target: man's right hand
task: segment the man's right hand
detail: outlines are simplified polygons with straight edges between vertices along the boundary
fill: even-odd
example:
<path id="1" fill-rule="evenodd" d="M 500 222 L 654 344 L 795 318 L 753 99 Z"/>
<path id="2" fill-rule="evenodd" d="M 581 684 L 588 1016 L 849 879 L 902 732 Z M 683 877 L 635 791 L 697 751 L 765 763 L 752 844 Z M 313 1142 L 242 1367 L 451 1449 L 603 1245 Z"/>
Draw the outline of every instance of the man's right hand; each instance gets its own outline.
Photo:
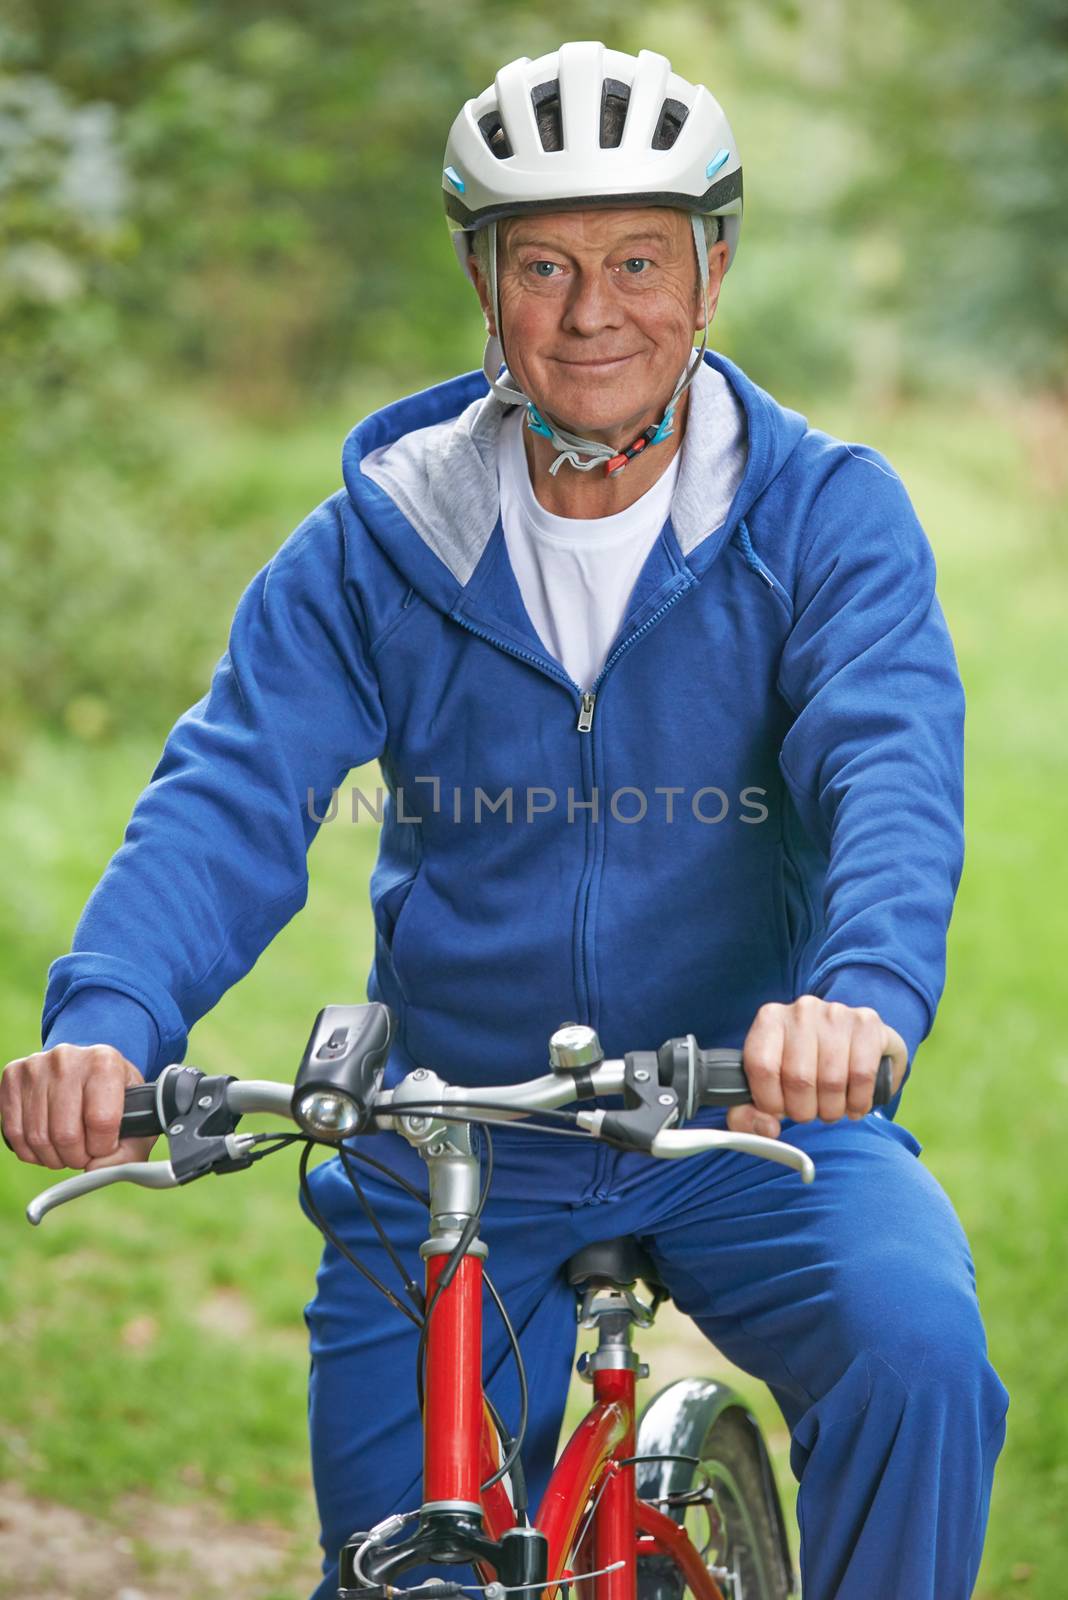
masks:
<path id="1" fill-rule="evenodd" d="M 143 1074 L 119 1052 L 108 1045 L 77 1046 L 64 1044 L 9 1062 L 0 1076 L 0 1125 L 5 1139 L 21 1160 L 54 1169 L 69 1168 L 91 1170 L 124 1162 L 146 1160 L 156 1138 L 118 1139 L 126 1087 L 144 1082 Z"/>

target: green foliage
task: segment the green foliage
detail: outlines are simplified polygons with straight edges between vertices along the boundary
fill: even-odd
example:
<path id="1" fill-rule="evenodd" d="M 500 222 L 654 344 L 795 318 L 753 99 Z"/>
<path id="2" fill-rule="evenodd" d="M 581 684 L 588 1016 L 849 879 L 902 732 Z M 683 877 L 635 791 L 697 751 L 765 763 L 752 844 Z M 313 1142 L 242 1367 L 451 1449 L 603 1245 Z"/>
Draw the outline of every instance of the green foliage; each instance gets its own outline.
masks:
<path id="1" fill-rule="evenodd" d="M 239 591 L 300 518 L 337 485 L 337 445 L 355 419 L 345 396 L 405 393 L 479 362 L 483 335 L 475 297 L 455 265 L 440 202 L 440 161 L 450 120 L 504 61 L 583 35 L 632 51 L 651 44 L 722 98 L 744 154 L 747 206 L 742 242 L 716 311 L 712 342 L 773 392 L 796 402 L 832 390 L 885 401 L 940 385 L 1063 384 L 1068 298 L 1062 180 L 1068 100 L 1064 23 L 1052 0 L 973 8 L 859 4 L 664 5 L 653 16 L 636 1 L 457 0 L 453 3 L 324 0 L 277 10 L 240 0 L 209 6 L 106 0 L 87 9 L 62 0 L 21 1 L 0 21 L 0 481 L 5 486 L 0 581 L 8 603 L 0 639 L 0 767 L 16 760 L 28 729 L 43 722 L 93 738 L 124 730 L 158 736 L 203 690 Z M 212 470 L 212 431 L 247 418 L 287 434 L 326 414 L 337 418 L 337 438 L 301 499 L 279 488 L 267 452 L 233 479 Z"/>
<path id="2" fill-rule="evenodd" d="M 1065 155 L 1068 150 L 1068 33 L 1063 5 L 1056 0 L 1027 0 L 1009 7 L 993 0 L 967 5 L 932 6 L 909 0 L 873 29 L 863 7 L 841 14 L 849 64 L 837 94 L 848 121 L 862 124 L 872 147 L 871 159 L 845 190 L 831 220 L 844 230 L 875 228 L 887 247 L 880 303 L 904 328 L 902 363 L 927 364 L 931 375 L 951 376 L 955 365 L 989 384 L 993 368 L 1015 380 L 1063 389 L 1068 351 L 1068 217 L 1063 203 Z"/>
<path id="3" fill-rule="evenodd" d="M 117 345 L 136 346 L 137 358 L 213 375 L 244 404 L 275 405 L 329 391 L 356 368 L 451 371 L 471 363 L 474 298 L 453 265 L 440 205 L 440 159 L 451 117 L 506 59 L 585 34 L 628 49 L 663 47 L 689 76 L 707 79 L 729 110 L 745 157 L 749 214 L 731 297 L 751 360 L 755 337 L 772 384 L 811 364 L 847 377 L 857 369 L 847 332 L 886 316 L 922 356 L 931 340 L 965 358 L 998 332 L 998 357 L 1028 380 L 1060 382 L 1067 311 L 1060 190 L 1065 147 L 1068 61 L 1061 10 L 1048 0 L 1017 6 L 842 5 L 664 6 L 654 19 L 634 0 L 574 5 L 465 0 L 452 4 L 323 1 L 278 12 L 234 0 L 209 8 L 109 0 L 88 10 L 50 1 L 8 22 L 0 94 L 0 163 L 6 200 L 3 293 L 16 318 L 14 339 L 33 361 L 43 329 L 93 303 Z M 759 281 L 770 271 L 785 279 L 776 292 Z"/>
<path id="4" fill-rule="evenodd" d="M 340 444 L 357 418 L 391 398 L 386 387 L 365 386 L 358 398 L 314 410 L 297 419 L 245 423 L 212 392 L 190 390 L 159 393 L 129 366 L 119 362 L 91 390 L 61 384 L 46 415 L 26 406 L 0 434 L 0 478 L 5 488 L 5 533 L 0 542 L 0 589 L 6 600 L 0 638 L 0 770 L 20 765 L 34 731 L 45 725 L 90 743 L 136 735 L 161 745 L 176 717 L 205 692 L 213 666 L 226 646 L 229 621 L 242 590 L 302 518 L 340 484 Z"/>

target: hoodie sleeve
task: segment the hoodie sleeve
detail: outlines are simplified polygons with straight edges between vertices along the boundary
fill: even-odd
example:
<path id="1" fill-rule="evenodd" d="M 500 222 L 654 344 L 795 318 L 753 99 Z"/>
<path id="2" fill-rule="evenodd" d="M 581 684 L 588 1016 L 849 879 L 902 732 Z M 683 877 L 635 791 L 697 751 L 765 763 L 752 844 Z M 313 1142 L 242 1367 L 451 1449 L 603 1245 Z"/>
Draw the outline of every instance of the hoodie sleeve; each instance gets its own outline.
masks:
<path id="1" fill-rule="evenodd" d="M 305 901 L 308 887 L 306 854 L 336 788 L 350 769 L 378 757 L 386 741 L 384 716 L 354 591 L 346 583 L 344 530 L 335 496 L 311 513 L 246 589 L 236 608 L 227 646 L 204 697 L 180 717 L 132 814 L 121 845 L 88 900 L 75 931 L 72 950 L 50 966 L 42 1022 L 43 1045 L 109 1043 L 122 1052 L 150 1079 L 185 1054 L 188 1031 L 249 968 Z"/>
<path id="2" fill-rule="evenodd" d="M 929 1031 L 944 987 L 947 931 L 963 865 L 963 739 L 965 700 L 951 638 L 935 590 L 934 555 L 901 481 L 878 452 L 850 450 L 823 486 L 809 513 L 816 530 L 802 558 L 795 588 L 795 613 L 781 661 L 779 688 L 796 714 L 781 750 L 780 767 L 806 828 L 827 854 L 822 936 L 801 991 L 854 1006 L 871 1006 L 904 1037 L 910 1060 Z"/>

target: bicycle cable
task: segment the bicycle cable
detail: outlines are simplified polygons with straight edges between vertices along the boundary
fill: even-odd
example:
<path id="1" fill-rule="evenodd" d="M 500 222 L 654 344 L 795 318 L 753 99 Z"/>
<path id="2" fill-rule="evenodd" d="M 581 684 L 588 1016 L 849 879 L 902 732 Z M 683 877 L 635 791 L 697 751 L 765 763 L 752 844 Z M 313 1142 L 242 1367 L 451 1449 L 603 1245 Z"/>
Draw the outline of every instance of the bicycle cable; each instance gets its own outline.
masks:
<path id="1" fill-rule="evenodd" d="M 492 1137 L 486 1124 L 464 1118 L 481 1129 L 487 1145 L 486 1171 L 477 1203 L 448 1258 L 429 1304 L 402 1262 L 349 1163 L 358 1159 L 397 1185 L 424 1206 L 429 1203 L 428 1195 L 383 1163 L 365 1152 L 300 1134 L 256 1134 L 251 1138 L 269 1145 L 251 1156 L 253 1162 L 300 1141 L 304 1146 L 299 1169 L 301 1192 L 310 1215 L 322 1234 L 361 1275 L 420 1330 L 416 1368 L 419 1411 L 423 1414 L 425 1353 L 429 1319 L 438 1298 L 452 1280 L 480 1224 L 492 1179 L 494 1162 Z M 311 1149 L 316 1145 L 335 1149 L 350 1186 L 395 1267 L 416 1310 L 414 1314 L 344 1243 L 325 1219 L 313 1196 L 307 1174 Z M 496 1285 L 484 1268 L 483 1281 L 502 1321 L 516 1370 L 519 1395 L 519 1420 L 514 1435 L 507 1429 L 497 1409 L 486 1395 L 485 1403 L 502 1446 L 502 1463 L 480 1488 L 483 1493 L 508 1475 L 512 1485 L 512 1502 L 519 1526 L 525 1525 L 527 1516 L 526 1484 L 520 1457 L 529 1422 L 529 1387 L 518 1337 Z M 484 1109 L 507 1109 L 493 1103 Z"/>
<path id="2" fill-rule="evenodd" d="M 405 1600 L 452 1600 L 461 1595 L 480 1594 L 487 1600 L 496 1600 L 503 1595 L 557 1587 L 570 1591 L 569 1586 L 619 1570 L 627 1565 L 622 1558 L 601 1568 L 587 1572 L 574 1574 L 550 1584 L 544 1581 L 512 1585 L 505 1585 L 496 1580 L 483 1584 L 463 1584 L 453 1580 L 430 1579 L 409 1588 L 403 1588 L 393 1585 L 364 1585 L 363 1592 L 372 1600 L 389 1600 L 389 1597 L 403 1596 Z M 363 1554 L 370 1544 L 368 1540 L 357 1554 Z M 357 1576 L 362 1577 L 362 1570 L 354 1563 Z M 357 1591 L 343 1590 L 346 1595 Z"/>
<path id="3" fill-rule="evenodd" d="M 527 1507 L 525 1476 L 522 1472 L 520 1457 L 528 1425 L 529 1407 L 529 1392 L 525 1366 L 516 1332 L 495 1284 L 484 1269 L 483 1275 L 487 1288 L 502 1320 L 511 1348 L 515 1364 L 519 1389 L 519 1421 L 514 1438 L 505 1446 L 506 1454 L 499 1468 L 481 1487 L 483 1492 L 502 1480 L 506 1474 L 511 1476 L 513 1488 L 513 1504 L 518 1517 L 521 1511 L 524 1519 Z M 515 1470 L 518 1465 L 521 1486 L 517 1486 Z"/>
<path id="4" fill-rule="evenodd" d="M 483 1492 L 508 1475 L 512 1483 L 512 1502 L 519 1526 L 526 1524 L 527 1504 L 526 1485 L 520 1455 L 527 1428 L 529 1405 L 528 1384 L 518 1340 L 502 1299 L 488 1272 L 483 1270 L 483 1279 L 501 1317 L 516 1365 L 520 1398 L 520 1414 L 518 1427 L 514 1437 L 506 1428 L 500 1415 L 486 1396 L 486 1405 L 502 1445 L 502 1464 L 481 1487 Z M 343 1144 L 337 1148 L 346 1175 L 371 1223 L 398 1270 L 409 1296 L 422 1314 L 426 1314 L 425 1296 L 408 1274 L 349 1164 L 352 1156 L 361 1156 L 360 1152 L 348 1151 Z M 373 1158 L 362 1157 L 424 1203 L 428 1203 L 428 1197 Z"/>
<path id="5" fill-rule="evenodd" d="M 514 1585 L 503 1585 L 498 1582 L 492 1582 L 487 1585 L 456 1585 L 464 1593 L 481 1593 L 491 1600 L 497 1595 L 520 1592 L 551 1587 L 549 1583 L 530 1583 Z M 558 1580 L 561 1587 L 581 1582 L 619 1570 L 627 1565 L 625 1559 L 620 1559 L 610 1564 L 589 1572 L 573 1574 L 566 1579 Z M 405 1591 L 409 1595 L 415 1591 Z"/>
<path id="6" fill-rule="evenodd" d="M 249 1160 L 253 1163 L 282 1149 L 287 1148 L 294 1143 L 304 1140 L 307 1136 L 301 1133 L 280 1133 L 260 1132 L 262 1133 L 241 1135 L 241 1139 L 247 1141 L 248 1145 L 269 1143 L 269 1147 L 249 1153 Z"/>
<path id="7" fill-rule="evenodd" d="M 351 1148 L 343 1140 L 338 1148 L 345 1148 L 349 1156 L 372 1168 L 396 1184 L 425 1208 L 429 1207 L 429 1194 L 410 1182 L 384 1163 L 367 1154 L 353 1144 Z"/>
<path id="8" fill-rule="evenodd" d="M 350 1156 L 343 1146 L 339 1146 L 338 1154 L 349 1183 L 381 1243 L 400 1276 L 406 1293 L 421 1316 L 425 1314 L 426 1308 L 425 1295 L 404 1265 L 381 1223 L 374 1208 L 366 1197 L 357 1177 L 350 1164 Z"/>
<path id="9" fill-rule="evenodd" d="M 307 1176 L 308 1161 L 312 1147 L 324 1142 L 308 1137 L 301 1155 L 299 1173 L 301 1192 L 306 1206 L 316 1225 L 327 1239 L 351 1265 L 355 1267 L 391 1304 L 416 1326 L 422 1328 L 422 1320 L 389 1289 L 340 1239 L 323 1216 L 314 1199 Z"/>
<path id="10" fill-rule="evenodd" d="M 614 1458 L 616 1466 L 620 1467 L 634 1465 L 639 1465 L 646 1462 L 661 1461 L 681 1462 L 687 1465 L 700 1466 L 701 1462 L 699 1457 L 687 1454 L 677 1453 L 664 1453 L 652 1452 L 639 1454 L 622 1458 Z"/>
<path id="11" fill-rule="evenodd" d="M 588 1507 L 582 1526 L 578 1534 L 572 1542 L 572 1550 L 577 1553 L 581 1551 L 583 1543 L 589 1530 L 598 1505 L 604 1493 L 611 1476 L 606 1470 Z"/>
<path id="12" fill-rule="evenodd" d="M 508 1120 L 493 1125 L 503 1129 L 515 1128 L 519 1131 L 535 1131 L 550 1135 L 579 1138 L 588 1142 L 598 1137 L 576 1126 L 578 1114 L 553 1108 L 540 1108 L 531 1112 L 522 1107 L 500 1102 L 469 1101 L 465 1099 L 461 1110 L 454 1110 L 452 1102 L 440 1100 L 406 1101 L 402 1105 L 392 1104 L 371 1109 L 375 1117 L 401 1117 L 413 1112 L 423 1113 L 436 1110 L 446 1121 L 485 1126 L 479 1118 L 464 1115 L 464 1110 L 506 1112 L 511 1114 Z M 531 1116 L 547 1117 L 568 1125 L 561 1127 L 540 1125 L 529 1120 Z"/>

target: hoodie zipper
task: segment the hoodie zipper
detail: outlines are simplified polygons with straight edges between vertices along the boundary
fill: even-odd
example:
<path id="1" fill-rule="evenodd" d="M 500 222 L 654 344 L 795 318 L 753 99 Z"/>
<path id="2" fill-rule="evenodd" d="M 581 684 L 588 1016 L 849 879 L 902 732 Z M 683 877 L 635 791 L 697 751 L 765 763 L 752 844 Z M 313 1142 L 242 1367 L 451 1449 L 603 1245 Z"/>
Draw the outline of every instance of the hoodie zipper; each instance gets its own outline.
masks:
<path id="1" fill-rule="evenodd" d="M 498 636 L 477 627 L 457 612 L 453 611 L 448 613 L 450 617 L 476 636 L 501 648 L 516 658 L 529 662 L 547 675 L 572 690 L 581 702 L 585 698 L 579 687 L 562 669 L 556 670 L 551 662 L 544 658 L 506 642 Z"/>
<path id="2" fill-rule="evenodd" d="M 590 689 L 581 693 L 581 707 L 576 730 L 585 733 L 591 732 L 598 688 L 608 670 L 623 653 L 660 619 L 660 618 L 693 584 L 676 591 L 632 634 L 621 643 L 606 661 Z"/>
<path id="3" fill-rule="evenodd" d="M 591 732 L 597 693 L 608 671 L 624 653 L 659 621 L 675 602 L 699 582 L 691 576 L 691 581 L 674 591 L 641 626 L 620 643 L 607 659 L 588 691 L 583 691 L 562 671 L 554 671 L 546 660 L 507 642 L 475 625 L 454 611 L 448 614 L 474 635 L 496 645 L 515 657 L 528 662 L 572 690 L 579 700 L 578 732 Z M 591 816 L 588 812 L 586 822 L 586 856 L 578 892 L 581 909 L 579 930 L 576 941 L 578 961 L 573 963 L 576 979 L 576 996 L 582 1016 L 594 1027 L 598 1020 L 591 1014 L 593 1005 L 588 974 L 590 970 L 588 951 L 590 898 L 598 867 L 598 841 Z M 596 770 L 594 764 L 594 746 L 591 740 L 584 748 L 588 753 L 588 789 L 585 770 L 583 776 L 584 799 L 591 800 L 596 786 Z"/>
<path id="4" fill-rule="evenodd" d="M 579 888 L 580 917 L 577 941 L 579 960 L 576 973 L 576 990 L 582 1013 L 595 1028 L 599 1023 L 599 999 L 592 992 L 590 977 L 592 969 L 592 953 L 590 949 L 590 908 L 593 888 L 600 869 L 600 841 L 589 813 L 587 819 L 587 860 Z M 698 582 L 693 577 L 690 582 L 675 590 L 640 627 L 622 641 L 610 655 L 589 689 L 582 694 L 577 730 L 581 733 L 590 733 L 592 729 L 597 693 L 607 673 L 624 653 L 658 622 L 671 607 Z M 596 793 L 598 777 L 595 761 L 595 743 L 591 739 L 584 747 L 589 753 L 589 799 Z"/>
<path id="5" fill-rule="evenodd" d="M 530 663 L 544 674 L 572 690 L 580 704 L 580 727 L 583 717 L 587 715 L 586 706 L 590 703 L 589 715 L 592 719 L 592 697 L 583 691 L 562 669 L 556 671 L 548 661 L 501 639 L 496 635 L 478 627 L 453 610 L 449 616 L 474 635 L 500 648 L 517 659 Z M 580 899 L 588 888 L 591 852 L 590 830 L 592 825 L 587 815 L 586 849 L 579 890 Z M 582 988 L 586 988 L 585 981 L 581 986 L 577 980 L 579 967 L 573 950 L 572 969 L 576 976 L 576 997 L 581 1007 L 582 1003 Z M 585 904 L 584 900 L 583 923 L 578 942 L 584 969 L 585 915 Z M 585 798 L 585 776 L 583 772 L 583 789 Z"/>

